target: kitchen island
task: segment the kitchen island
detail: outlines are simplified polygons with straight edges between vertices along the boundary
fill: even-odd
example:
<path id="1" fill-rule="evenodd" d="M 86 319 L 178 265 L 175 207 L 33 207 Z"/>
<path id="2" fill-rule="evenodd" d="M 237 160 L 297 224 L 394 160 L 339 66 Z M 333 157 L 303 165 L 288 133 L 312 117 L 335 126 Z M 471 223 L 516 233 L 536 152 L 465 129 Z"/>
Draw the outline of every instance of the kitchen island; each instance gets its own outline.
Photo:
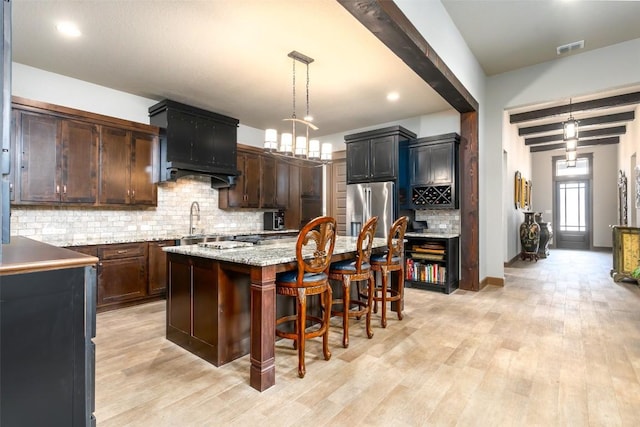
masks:
<path id="1" fill-rule="evenodd" d="M 167 339 L 218 366 L 250 353 L 250 385 L 261 392 L 275 384 L 275 337 L 276 303 L 275 280 L 276 274 L 296 269 L 295 241 L 287 240 L 273 241 L 268 244 L 242 245 L 239 241 L 235 248 L 232 241 L 222 245 L 210 243 L 163 248 L 168 254 Z M 331 262 L 350 258 L 355 255 L 357 238 L 338 236 Z M 379 250 L 386 247 L 386 239 L 376 238 L 373 243 L 374 249 Z"/>

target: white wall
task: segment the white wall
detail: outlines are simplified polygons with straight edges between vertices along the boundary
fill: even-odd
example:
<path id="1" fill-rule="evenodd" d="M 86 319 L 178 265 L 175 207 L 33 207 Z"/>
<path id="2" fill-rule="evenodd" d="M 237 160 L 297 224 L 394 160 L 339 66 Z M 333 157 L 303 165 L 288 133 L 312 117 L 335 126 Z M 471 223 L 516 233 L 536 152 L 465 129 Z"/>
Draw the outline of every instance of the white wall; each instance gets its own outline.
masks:
<path id="1" fill-rule="evenodd" d="M 640 107 L 636 107 L 635 112 L 636 120 L 627 125 L 627 133 L 621 137 L 621 141 L 618 153 L 618 169 L 622 170 L 627 178 L 627 186 L 628 226 L 640 226 L 638 218 L 640 218 L 640 210 L 636 206 L 636 195 L 632 190 L 640 191 L 640 177 L 635 169 L 640 159 L 640 119 Z M 635 165 L 632 161 L 634 154 L 636 160 Z"/>
<path id="2" fill-rule="evenodd" d="M 577 148 L 578 156 L 588 153 L 593 155 L 593 174 L 592 185 L 593 209 L 592 228 L 593 232 L 591 244 L 595 247 L 612 247 L 612 236 L 610 226 L 617 223 L 618 145 L 605 145 L 581 148 Z M 564 151 L 553 150 L 548 151 L 532 153 L 532 162 L 533 168 L 532 173 L 533 187 L 532 200 L 533 210 L 537 212 L 543 212 L 543 217 L 546 222 L 551 222 L 554 226 L 552 168 L 552 156 L 564 156 Z"/>
<path id="3" fill-rule="evenodd" d="M 521 166 L 513 159 L 509 159 L 509 167 L 503 171 L 502 164 L 503 150 L 508 150 L 511 144 L 510 135 L 504 128 L 504 111 L 512 108 L 537 104 L 554 100 L 602 92 L 608 90 L 638 85 L 640 81 L 640 54 L 640 38 L 604 48 L 561 58 L 556 60 L 487 78 L 486 102 L 483 106 L 486 116 L 486 143 L 483 147 L 485 169 L 481 172 L 486 188 L 498 188 L 504 180 L 502 174 L 509 174 Z M 501 232 L 510 234 L 507 238 L 498 239 L 503 242 L 514 240 L 510 236 L 518 232 L 503 215 L 505 210 L 502 192 L 481 192 L 481 199 L 484 203 L 486 218 L 502 218 L 501 223 L 506 225 Z M 504 275 L 503 263 L 516 254 L 510 251 L 497 251 L 494 243 L 492 252 L 488 247 L 481 247 L 481 251 L 488 252 L 486 260 L 487 275 L 500 277 Z"/>

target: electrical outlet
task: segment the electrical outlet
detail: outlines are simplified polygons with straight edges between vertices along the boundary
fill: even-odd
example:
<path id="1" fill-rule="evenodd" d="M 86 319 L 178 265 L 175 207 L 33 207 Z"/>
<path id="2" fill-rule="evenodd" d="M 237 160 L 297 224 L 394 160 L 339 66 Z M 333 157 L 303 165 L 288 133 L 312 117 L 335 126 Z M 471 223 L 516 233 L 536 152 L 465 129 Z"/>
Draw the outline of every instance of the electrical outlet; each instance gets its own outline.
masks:
<path id="1" fill-rule="evenodd" d="M 446 229 L 447 227 L 447 225 L 445 224 L 439 224 L 438 228 L 441 229 Z"/>

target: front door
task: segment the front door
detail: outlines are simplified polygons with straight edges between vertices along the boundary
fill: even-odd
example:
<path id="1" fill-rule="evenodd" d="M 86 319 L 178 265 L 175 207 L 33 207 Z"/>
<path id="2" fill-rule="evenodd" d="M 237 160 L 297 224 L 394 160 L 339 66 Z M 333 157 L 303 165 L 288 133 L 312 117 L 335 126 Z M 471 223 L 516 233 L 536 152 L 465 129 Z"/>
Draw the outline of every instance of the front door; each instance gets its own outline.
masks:
<path id="1" fill-rule="evenodd" d="M 589 157 L 578 159 L 576 167 L 568 168 L 562 164 L 563 160 L 559 159 L 555 161 L 554 190 L 555 234 L 554 239 L 555 247 L 568 249 L 589 250 L 591 243 L 591 213 L 592 209 L 591 196 L 591 181 L 590 176 L 591 162 Z"/>

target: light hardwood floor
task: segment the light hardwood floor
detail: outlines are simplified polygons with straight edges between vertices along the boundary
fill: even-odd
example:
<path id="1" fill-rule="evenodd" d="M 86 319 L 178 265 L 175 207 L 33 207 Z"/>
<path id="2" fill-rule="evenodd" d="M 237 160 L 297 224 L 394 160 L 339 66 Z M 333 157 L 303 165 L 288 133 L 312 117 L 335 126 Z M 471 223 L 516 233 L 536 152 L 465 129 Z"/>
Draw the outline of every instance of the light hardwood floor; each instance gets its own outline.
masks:
<path id="1" fill-rule="evenodd" d="M 387 329 L 380 328 L 378 316 L 374 316 L 374 337 L 368 341 L 359 322 L 352 319 L 349 349 L 341 348 L 341 331 L 337 318 L 331 336 L 332 360 L 323 361 L 320 338 L 307 342 L 307 373 L 304 379 L 297 378 L 297 358 L 287 339 L 276 344 L 276 385 L 261 394 L 248 385 L 249 356 L 217 368 L 164 339 L 165 311 L 163 301 L 97 315 L 96 414 L 99 426 L 252 426 L 345 425 L 416 426 L 640 426 L 640 290 L 634 282 L 614 283 L 609 276 L 611 253 L 552 250 L 549 258 L 535 262 L 518 262 L 505 270 L 505 287 L 489 286 L 479 292 L 456 291 L 450 295 L 407 289 L 403 322 L 391 315 Z"/>

